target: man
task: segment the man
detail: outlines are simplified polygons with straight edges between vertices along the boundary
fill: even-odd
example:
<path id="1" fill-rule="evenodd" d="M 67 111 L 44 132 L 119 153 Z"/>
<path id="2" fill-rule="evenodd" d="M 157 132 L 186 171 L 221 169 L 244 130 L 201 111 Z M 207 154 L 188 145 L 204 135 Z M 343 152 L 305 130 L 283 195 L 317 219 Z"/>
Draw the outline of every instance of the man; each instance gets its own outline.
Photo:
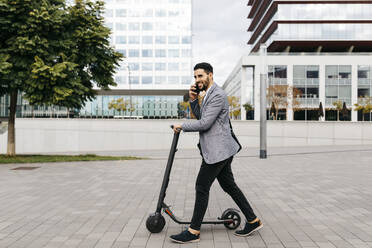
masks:
<path id="1" fill-rule="evenodd" d="M 181 129 L 185 132 L 199 132 L 200 138 L 198 146 L 202 156 L 202 164 L 196 182 L 196 196 L 194 210 L 190 226 L 189 228 L 177 235 L 170 236 L 171 240 L 178 243 L 183 243 L 198 242 L 200 239 L 200 228 L 208 205 L 209 193 L 210 188 L 213 182 L 216 178 L 224 191 L 228 193 L 239 207 L 245 216 L 247 221 L 244 229 L 234 232 L 238 236 L 246 236 L 259 229 L 263 226 L 261 222 L 256 216 L 244 195 L 235 183 L 231 168 L 233 157 L 241 148 L 240 144 L 232 133 L 229 117 L 229 108 L 226 93 L 217 85 L 213 81 L 213 69 L 211 65 L 207 63 L 200 63 L 194 66 L 194 76 L 196 84 L 191 86 L 189 91 L 190 103 L 193 112 L 198 120 L 184 123 L 181 125 L 174 125 L 174 131 L 178 133 Z M 195 91 L 197 86 L 202 91 L 207 91 L 200 106 L 198 102 L 198 95 Z"/>

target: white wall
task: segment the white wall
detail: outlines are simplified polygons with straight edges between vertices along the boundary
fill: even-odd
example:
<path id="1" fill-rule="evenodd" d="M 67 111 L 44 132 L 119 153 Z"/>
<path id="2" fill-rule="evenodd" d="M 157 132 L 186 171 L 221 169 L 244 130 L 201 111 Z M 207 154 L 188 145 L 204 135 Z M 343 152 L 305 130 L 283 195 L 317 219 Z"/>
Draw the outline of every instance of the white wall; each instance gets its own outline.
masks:
<path id="1" fill-rule="evenodd" d="M 16 119 L 16 153 L 23 153 L 79 152 L 84 153 L 98 151 L 145 150 L 169 149 L 173 135 L 169 125 L 183 122 L 179 120 L 129 120 L 69 119 Z M 364 123 L 340 122 L 309 122 L 287 121 L 268 121 L 268 147 L 279 146 L 307 146 L 330 145 L 353 145 L 372 144 L 372 124 L 368 122 Z M 259 121 L 232 121 L 234 130 L 244 147 L 259 147 Z M 198 138 L 197 133 L 182 133 L 179 143 L 179 149 L 195 149 Z M 0 134 L 0 153 L 6 153 L 7 132 Z"/>

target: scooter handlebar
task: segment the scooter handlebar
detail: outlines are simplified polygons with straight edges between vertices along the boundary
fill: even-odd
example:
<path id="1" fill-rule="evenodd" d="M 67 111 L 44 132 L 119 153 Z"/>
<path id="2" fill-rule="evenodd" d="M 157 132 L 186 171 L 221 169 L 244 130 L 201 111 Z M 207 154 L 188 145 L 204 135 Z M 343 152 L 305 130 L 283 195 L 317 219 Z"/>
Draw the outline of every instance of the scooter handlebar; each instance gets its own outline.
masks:
<path id="1" fill-rule="evenodd" d="M 174 125 L 170 125 L 170 128 L 173 129 L 174 129 Z M 180 131 L 179 127 L 178 130 L 179 131 Z"/>

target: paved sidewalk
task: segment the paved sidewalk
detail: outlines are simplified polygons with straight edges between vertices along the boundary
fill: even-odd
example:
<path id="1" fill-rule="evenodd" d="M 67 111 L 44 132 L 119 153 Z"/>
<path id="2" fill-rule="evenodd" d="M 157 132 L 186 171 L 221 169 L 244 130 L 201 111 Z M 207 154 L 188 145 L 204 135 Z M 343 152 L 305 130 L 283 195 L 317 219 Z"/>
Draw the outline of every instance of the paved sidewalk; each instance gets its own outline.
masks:
<path id="1" fill-rule="evenodd" d="M 178 245 L 169 241 L 168 236 L 180 232 L 185 226 L 175 224 L 166 216 L 167 225 L 160 234 L 151 234 L 146 230 L 145 223 L 147 217 L 155 209 L 166 162 L 168 151 L 146 151 L 151 160 L 100 162 L 82 162 L 26 165 L 41 167 L 36 170 L 10 170 L 21 165 L 0 165 L 0 248 L 51 247 L 142 247 L 200 247 L 213 248 L 268 247 L 273 248 L 318 247 L 322 248 L 345 247 L 365 248 L 372 247 L 372 146 L 345 147 L 279 148 L 269 150 L 270 156 L 265 161 L 256 157 L 256 150 L 246 150 L 233 160 L 233 169 L 237 182 L 264 223 L 264 228 L 254 235 L 244 238 L 234 236 L 233 231 L 225 229 L 222 225 L 206 225 L 202 226 L 201 243 L 189 245 Z M 189 219 L 192 213 L 194 201 L 194 183 L 200 164 L 197 150 L 179 151 L 177 155 L 174 165 L 166 199 L 176 214 L 182 218 Z M 215 181 L 211 191 L 209 205 L 206 218 L 214 218 L 220 215 L 224 209 L 236 206 Z M 146 153 L 138 151 L 136 155 L 146 155 Z"/>

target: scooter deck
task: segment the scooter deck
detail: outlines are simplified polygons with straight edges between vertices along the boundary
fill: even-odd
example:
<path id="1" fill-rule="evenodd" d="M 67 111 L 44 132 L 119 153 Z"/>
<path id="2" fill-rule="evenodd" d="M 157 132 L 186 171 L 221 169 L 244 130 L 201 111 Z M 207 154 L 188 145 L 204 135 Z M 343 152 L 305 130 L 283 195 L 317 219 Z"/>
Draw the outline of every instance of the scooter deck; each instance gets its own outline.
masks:
<path id="1" fill-rule="evenodd" d="M 191 224 L 191 222 L 190 221 L 186 221 L 180 220 L 175 216 L 168 206 L 164 203 L 163 202 L 163 206 L 162 206 L 165 213 L 174 221 L 179 224 Z M 202 224 L 229 224 L 233 222 L 233 220 L 231 219 L 225 219 L 217 218 L 217 220 L 209 219 L 205 219 L 207 220 L 202 221 Z"/>

